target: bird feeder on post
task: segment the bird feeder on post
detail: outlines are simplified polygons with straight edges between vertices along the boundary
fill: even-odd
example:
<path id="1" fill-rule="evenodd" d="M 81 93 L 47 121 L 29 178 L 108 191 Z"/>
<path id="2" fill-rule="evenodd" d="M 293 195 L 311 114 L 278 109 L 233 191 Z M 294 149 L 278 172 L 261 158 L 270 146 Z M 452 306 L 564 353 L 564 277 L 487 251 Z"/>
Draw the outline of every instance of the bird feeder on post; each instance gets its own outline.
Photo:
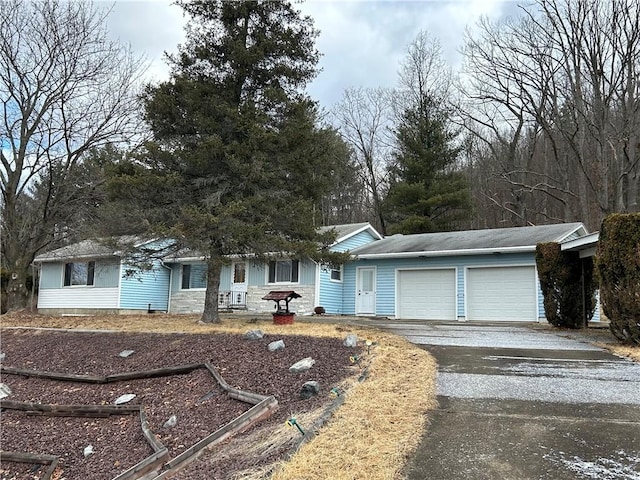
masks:
<path id="1" fill-rule="evenodd" d="M 289 310 L 289 302 L 293 299 L 302 297 L 294 291 L 271 291 L 261 299 L 266 300 L 273 300 L 276 304 L 276 310 L 273 314 L 273 324 L 292 324 L 294 321 L 294 317 L 295 313 Z M 284 302 L 284 308 L 281 303 L 281 302 Z"/>

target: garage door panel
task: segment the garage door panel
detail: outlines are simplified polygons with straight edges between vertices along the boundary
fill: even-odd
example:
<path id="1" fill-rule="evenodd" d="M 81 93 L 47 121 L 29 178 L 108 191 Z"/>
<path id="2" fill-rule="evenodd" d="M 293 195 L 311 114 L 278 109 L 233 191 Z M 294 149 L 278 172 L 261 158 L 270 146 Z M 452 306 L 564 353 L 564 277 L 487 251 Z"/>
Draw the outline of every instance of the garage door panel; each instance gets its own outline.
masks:
<path id="1" fill-rule="evenodd" d="M 424 270 L 403 270 L 398 272 L 398 309 L 397 318 L 415 319 L 454 320 L 456 316 L 455 303 L 456 298 L 455 291 L 455 269 L 436 269 Z"/>
<path id="2" fill-rule="evenodd" d="M 467 273 L 467 319 L 472 320 L 501 321 L 537 321 L 537 305 L 535 268 L 531 266 L 520 266 L 518 267 L 504 267 L 470 268 Z"/>

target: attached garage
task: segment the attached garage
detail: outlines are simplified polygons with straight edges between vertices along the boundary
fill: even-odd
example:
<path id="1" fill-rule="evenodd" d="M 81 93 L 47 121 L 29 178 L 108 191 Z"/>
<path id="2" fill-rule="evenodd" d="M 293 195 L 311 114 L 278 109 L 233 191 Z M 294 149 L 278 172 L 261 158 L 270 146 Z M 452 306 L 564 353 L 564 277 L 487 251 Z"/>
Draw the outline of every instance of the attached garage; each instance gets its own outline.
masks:
<path id="1" fill-rule="evenodd" d="M 395 234 L 351 250 L 355 260 L 346 266 L 344 287 L 345 297 L 357 299 L 356 271 L 365 268 L 376 268 L 376 302 L 375 315 L 405 319 L 459 321 L 504 321 L 537 322 L 544 318 L 536 272 L 535 255 L 537 243 L 563 242 L 585 236 L 588 232 L 580 222 L 563 224 L 414 234 Z M 345 303 L 344 313 L 352 312 L 356 301 L 351 304 Z"/>
<path id="2" fill-rule="evenodd" d="M 456 320 L 456 271 L 454 267 L 444 269 L 429 269 L 397 270 L 397 300 L 396 317 L 403 319 L 450 320 Z"/>
<path id="3" fill-rule="evenodd" d="M 537 280 L 534 266 L 506 266 L 498 267 L 467 268 L 466 292 L 467 320 L 490 321 L 525 321 L 532 322 L 537 321 Z"/>

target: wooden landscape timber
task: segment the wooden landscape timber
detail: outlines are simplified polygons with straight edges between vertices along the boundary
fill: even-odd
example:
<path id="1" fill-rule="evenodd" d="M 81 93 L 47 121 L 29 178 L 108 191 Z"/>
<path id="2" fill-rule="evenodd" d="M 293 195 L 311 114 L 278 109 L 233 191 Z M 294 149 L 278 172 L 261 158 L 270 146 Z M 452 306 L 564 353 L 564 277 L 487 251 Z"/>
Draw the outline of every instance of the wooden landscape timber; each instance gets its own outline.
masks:
<path id="1" fill-rule="evenodd" d="M 168 449 L 162 444 L 151 430 L 141 405 L 62 405 L 0 400 L 0 409 L 8 409 L 24 411 L 29 415 L 103 417 L 138 414 L 143 434 L 154 453 L 112 479 L 115 480 L 157 480 L 168 479 L 178 470 L 195 460 L 205 449 L 213 446 L 249 428 L 260 421 L 269 417 L 279 406 L 275 397 L 256 394 L 231 387 L 210 363 L 203 364 L 191 364 L 103 376 L 69 374 L 0 366 L 0 372 L 10 374 L 61 381 L 67 381 L 94 384 L 101 384 L 127 380 L 151 378 L 189 373 L 197 369 L 204 369 L 208 371 L 229 397 L 252 405 L 251 408 L 211 434 L 202 439 L 174 458 L 168 461 Z M 50 455 L 36 455 L 25 453 L 0 451 L 0 457 L 7 461 L 29 463 L 50 464 L 42 480 L 50 480 L 58 462 L 58 457 Z"/>

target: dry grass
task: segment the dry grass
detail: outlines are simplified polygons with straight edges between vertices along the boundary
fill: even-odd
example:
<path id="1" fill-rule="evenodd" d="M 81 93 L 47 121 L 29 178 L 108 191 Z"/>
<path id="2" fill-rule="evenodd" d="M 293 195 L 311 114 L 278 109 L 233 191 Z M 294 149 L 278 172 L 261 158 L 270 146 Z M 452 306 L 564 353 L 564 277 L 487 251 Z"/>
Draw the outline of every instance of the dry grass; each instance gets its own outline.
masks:
<path id="1" fill-rule="evenodd" d="M 640 362 L 640 346 L 634 346 L 606 343 L 598 344 L 598 345 L 609 350 L 614 354 L 618 356 L 627 358 L 636 362 Z"/>
<path id="2" fill-rule="evenodd" d="M 198 316 L 145 315 L 137 316 L 59 317 L 23 315 L 5 315 L 0 318 L 3 327 L 17 326 L 128 331 L 204 333 L 243 333 L 250 329 L 258 328 L 270 334 L 324 336 L 342 338 L 348 333 L 356 333 L 360 338 L 376 342 L 365 359 L 368 375 L 366 381 L 360 382 L 354 377 L 344 385 L 345 401 L 326 425 L 319 429 L 318 436 L 304 446 L 288 461 L 279 463 L 273 478 L 277 480 L 327 479 L 340 480 L 366 478 L 370 480 L 401 478 L 402 470 L 410 453 L 417 447 L 426 425 L 426 412 L 436 407 L 436 362 L 427 352 L 416 347 L 400 337 L 373 329 L 348 325 L 344 319 L 336 319 L 336 323 L 311 323 L 299 321 L 292 325 L 274 325 L 269 321 L 249 317 L 226 319 L 219 325 L 197 324 Z M 258 431 L 254 438 L 256 451 L 290 441 L 295 432 L 283 426 L 266 437 Z M 296 418 L 301 425 L 312 425 L 323 412 L 315 411 Z M 268 478 L 271 469 L 243 473 L 243 478 Z M 237 454 L 253 454 L 246 443 Z"/>
<path id="3" fill-rule="evenodd" d="M 370 375 L 366 382 L 354 385 L 346 394 L 347 399 L 326 428 L 321 429 L 320 434 L 314 441 L 303 446 L 295 457 L 283 465 L 273 478 L 277 480 L 304 479 L 391 479 L 400 478 L 402 468 L 408 456 L 417 446 L 426 423 L 425 411 L 435 408 L 435 361 L 427 352 L 417 349 L 402 338 L 370 330 L 357 332 L 377 342 L 370 367 Z"/>

